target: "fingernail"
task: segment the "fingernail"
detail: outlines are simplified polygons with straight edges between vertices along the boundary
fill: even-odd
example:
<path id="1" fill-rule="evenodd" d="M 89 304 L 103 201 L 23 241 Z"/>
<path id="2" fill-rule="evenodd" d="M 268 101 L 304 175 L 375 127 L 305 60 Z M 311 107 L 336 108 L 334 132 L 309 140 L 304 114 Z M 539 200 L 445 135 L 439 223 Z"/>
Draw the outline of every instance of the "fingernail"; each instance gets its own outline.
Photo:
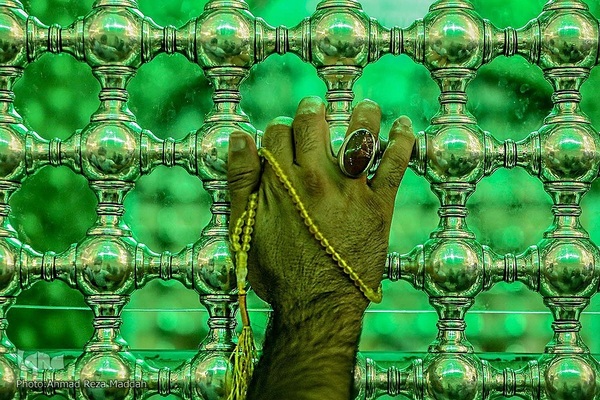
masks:
<path id="1" fill-rule="evenodd" d="M 408 128 L 412 128 L 412 122 L 409 117 L 403 116 L 398 118 L 397 122 L 404 127 Z"/>
<path id="2" fill-rule="evenodd" d="M 355 108 L 355 110 L 360 107 L 371 112 L 376 112 L 381 115 L 381 107 L 375 102 L 369 99 L 365 99 L 358 103 L 358 104 Z"/>
<path id="3" fill-rule="evenodd" d="M 300 101 L 297 111 L 297 114 L 315 114 L 319 113 L 324 110 L 324 103 L 322 99 L 318 97 L 314 96 L 309 96 L 311 97 L 306 97 Z"/>
<path id="4" fill-rule="evenodd" d="M 280 116 L 279 116 L 269 122 L 266 127 L 265 131 L 272 128 L 280 126 L 291 127 L 293 123 L 293 119 L 288 117 Z"/>
<path id="5" fill-rule="evenodd" d="M 246 141 L 244 135 L 246 134 L 239 132 L 234 132 L 230 134 L 229 142 L 229 146 L 232 151 L 240 151 L 245 149 L 246 147 Z"/>

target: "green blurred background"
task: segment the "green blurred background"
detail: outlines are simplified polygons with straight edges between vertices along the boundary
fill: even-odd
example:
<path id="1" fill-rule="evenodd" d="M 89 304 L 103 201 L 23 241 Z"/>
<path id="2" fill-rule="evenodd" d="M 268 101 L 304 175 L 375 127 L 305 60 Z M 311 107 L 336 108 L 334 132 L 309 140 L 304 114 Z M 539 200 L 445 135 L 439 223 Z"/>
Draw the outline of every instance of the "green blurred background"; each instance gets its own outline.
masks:
<path id="1" fill-rule="evenodd" d="M 66 168 L 46 168 L 27 180 L 12 199 L 12 222 L 21 240 L 39 251 L 63 251 L 72 243 L 79 241 L 95 220 L 95 199 L 85 180 Z M 127 198 L 125 219 L 138 239 L 155 251 L 176 251 L 197 240 L 209 217 L 208 199 L 199 179 L 189 176 L 183 169 L 162 167 L 141 179 Z M 16 86 L 16 106 L 28 126 L 45 138 L 67 138 L 77 129 L 84 127 L 97 107 L 99 87 L 88 66 L 67 55 L 45 55 L 30 66 Z M 469 202 L 469 224 L 482 244 L 490 245 L 496 252 L 520 252 L 541 239 L 543 231 L 551 224 L 551 203 L 538 180 L 521 170 L 502 170 L 481 182 Z M 520 140 L 539 128 L 551 108 L 551 89 L 539 69 L 520 58 L 500 58 L 482 68 L 469 89 L 469 107 L 482 127 L 499 139 Z M 211 89 L 199 68 L 179 55 L 162 55 L 140 69 L 130 85 L 130 105 L 141 126 L 161 138 L 179 138 L 200 127 L 210 106 Z M 551 319 L 539 296 L 520 284 L 500 285 L 479 297 L 467 317 L 467 334 L 478 352 L 540 353 L 551 337 Z M 155 281 L 133 295 L 124 313 L 123 337 L 136 349 L 195 349 L 206 333 L 206 313 L 195 295 L 180 284 Z M 40 283 L 22 294 L 9 314 L 9 337 L 20 349 L 80 349 L 92 334 L 91 315 L 79 293 L 60 282 Z M 382 106 L 384 133 L 399 114 L 409 115 L 417 130 L 424 130 L 438 107 L 438 89 L 423 66 L 414 64 L 407 56 L 387 56 L 366 68 L 356 87 L 356 100 L 371 98 Z M 422 352 L 436 335 L 436 318 L 424 294 L 417 292 L 408 283 L 386 283 L 384 303 L 370 308 L 366 316 L 361 350 L 383 354 L 397 351 Z M 273 56 L 253 69 L 242 90 L 242 106 L 254 125 L 262 130 L 270 119 L 280 115 L 292 115 L 299 100 L 308 95 L 325 95 L 325 88 L 312 66 L 303 63 L 295 55 Z M 398 196 L 390 250 L 404 252 L 425 241 L 437 223 L 438 202 L 424 179 L 408 172 Z M 479 13 L 499 27 L 522 26 L 540 13 L 545 0 L 474 0 Z M 405 26 L 424 16 L 431 0 L 363 0 L 364 10 L 387 26 Z M 249 0 L 250 10 L 271 24 L 293 26 L 314 12 L 317 0 Z M 180 25 L 201 14 L 206 0 L 139 0 L 140 10 L 161 25 Z M 26 10 L 46 24 L 69 25 L 76 17 L 88 13 L 94 0 L 25 0 Z M 582 222 L 596 244 L 600 242 L 600 191 L 597 183 L 584 200 Z M 595 69 L 583 88 L 583 108 L 597 128 L 600 124 L 600 103 L 595 92 L 600 84 L 600 69 Z M 594 300 L 582 318 L 582 335 L 594 353 L 600 352 L 600 339 L 592 334 L 600 329 L 600 306 Z M 259 338 L 264 330 L 268 313 L 258 310 L 251 315 Z M 589 0 L 592 14 L 600 18 L 600 4 Z M 265 308 L 264 304 L 254 299 L 252 309 Z"/>

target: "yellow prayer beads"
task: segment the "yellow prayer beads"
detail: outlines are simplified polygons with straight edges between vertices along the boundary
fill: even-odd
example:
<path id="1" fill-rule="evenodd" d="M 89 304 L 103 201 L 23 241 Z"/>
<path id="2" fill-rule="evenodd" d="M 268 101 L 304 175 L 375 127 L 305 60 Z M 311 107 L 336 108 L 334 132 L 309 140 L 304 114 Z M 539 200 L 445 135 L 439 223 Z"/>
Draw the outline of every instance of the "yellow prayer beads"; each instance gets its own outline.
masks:
<path id="1" fill-rule="evenodd" d="M 237 345 L 232 354 L 233 373 L 232 382 L 232 389 L 227 400 L 244 400 L 246 396 L 247 391 L 254 368 L 254 362 L 257 357 L 257 353 L 252 330 L 250 324 L 246 300 L 246 280 L 248 272 L 247 263 L 250 246 L 252 232 L 255 219 L 257 203 L 257 194 L 253 193 L 249 198 L 246 210 L 236 222 L 235 226 L 231 235 L 231 245 L 232 249 L 235 254 L 236 276 L 239 300 L 239 308 L 243 326 L 242 331 L 239 336 Z"/>
<path id="2" fill-rule="evenodd" d="M 297 209 L 301 217 L 311 233 L 324 249 L 340 267 L 350 278 L 363 294 L 371 301 L 375 303 L 380 303 L 382 299 L 381 284 L 376 291 L 367 286 L 364 282 L 333 247 L 320 231 L 318 227 L 309 215 L 297 192 L 271 152 L 264 148 L 261 148 L 258 153 L 270 164 L 279 180 L 286 189 Z"/>

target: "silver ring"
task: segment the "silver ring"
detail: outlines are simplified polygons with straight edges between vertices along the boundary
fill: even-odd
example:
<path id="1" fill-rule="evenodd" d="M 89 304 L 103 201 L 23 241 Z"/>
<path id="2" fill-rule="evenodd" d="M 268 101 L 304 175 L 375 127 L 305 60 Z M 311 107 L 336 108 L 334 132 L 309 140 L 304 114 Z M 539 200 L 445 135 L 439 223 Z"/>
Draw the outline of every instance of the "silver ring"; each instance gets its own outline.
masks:
<path id="1" fill-rule="evenodd" d="M 380 144 L 379 140 L 373 133 L 366 129 L 358 129 L 346 136 L 344 141 L 340 148 L 338 155 L 338 164 L 341 171 L 346 175 L 352 178 L 357 178 L 365 174 L 372 174 L 378 166 L 380 159 Z"/>

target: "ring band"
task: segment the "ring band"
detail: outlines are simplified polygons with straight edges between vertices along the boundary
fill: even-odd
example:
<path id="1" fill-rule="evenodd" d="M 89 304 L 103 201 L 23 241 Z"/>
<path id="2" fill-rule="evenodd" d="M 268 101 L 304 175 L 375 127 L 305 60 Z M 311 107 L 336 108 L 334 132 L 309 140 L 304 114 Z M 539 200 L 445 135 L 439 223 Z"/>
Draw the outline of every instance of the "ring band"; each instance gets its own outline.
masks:
<path id="1" fill-rule="evenodd" d="M 379 140 L 373 133 L 366 129 L 362 128 L 356 130 L 348 135 L 340 148 L 338 155 L 338 164 L 341 171 L 347 176 L 353 178 L 358 178 L 364 174 L 373 172 L 379 162 L 379 154 L 380 144 Z"/>

